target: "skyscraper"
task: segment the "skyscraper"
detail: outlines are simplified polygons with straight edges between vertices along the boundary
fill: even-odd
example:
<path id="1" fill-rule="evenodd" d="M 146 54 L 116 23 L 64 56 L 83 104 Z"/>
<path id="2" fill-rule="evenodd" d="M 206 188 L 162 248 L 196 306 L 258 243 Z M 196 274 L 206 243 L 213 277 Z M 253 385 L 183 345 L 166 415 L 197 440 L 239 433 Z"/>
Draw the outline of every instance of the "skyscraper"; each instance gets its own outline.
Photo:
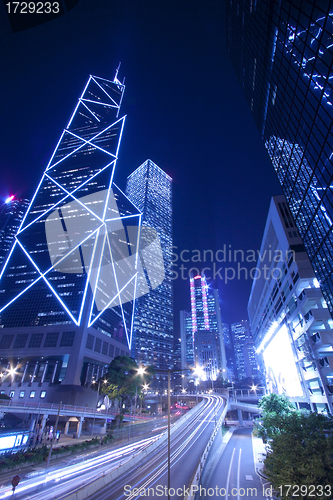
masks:
<path id="1" fill-rule="evenodd" d="M 231 330 L 233 338 L 233 342 L 235 363 L 235 376 L 240 381 L 246 378 L 255 378 L 259 376 L 258 361 L 255 353 L 253 340 L 252 338 L 250 325 L 247 319 L 231 325 Z"/>
<path id="2" fill-rule="evenodd" d="M 332 227 L 333 213 L 332 168 L 333 132 L 331 127 L 333 116 L 332 68 L 333 54 L 333 13 L 331 1 L 301 0 L 297 2 L 268 0 L 245 1 L 241 0 L 229 0 L 227 4 L 227 42 L 228 50 L 238 78 L 282 187 L 290 210 L 313 266 L 329 309 L 333 314 L 333 238 Z"/>
<path id="3" fill-rule="evenodd" d="M 114 173 L 125 117 L 118 117 L 125 87 L 118 79 L 117 72 L 113 81 L 91 76 L 46 168 L 18 233 L 9 258 L 1 273 L 0 290 L 0 356 L 5 375 L 1 385 L 11 384 L 11 395 L 15 398 L 45 398 L 51 400 L 60 399 L 64 402 L 82 402 L 83 392 L 78 386 L 89 387 L 92 380 L 101 377 L 114 355 L 129 353 L 138 272 L 137 257 L 140 213 L 113 182 Z M 7 368 L 15 368 L 15 373 L 9 378 Z"/>
<path id="4" fill-rule="evenodd" d="M 222 323 L 223 333 L 224 342 L 226 355 L 226 359 L 228 374 L 227 379 L 232 382 L 235 378 L 235 366 L 234 349 L 232 341 L 232 338 L 230 334 L 230 327 L 227 323 Z"/>
<path id="5" fill-rule="evenodd" d="M 157 233 L 162 251 L 164 266 L 164 278 L 161 284 L 155 288 L 154 282 L 160 279 L 161 269 L 157 264 L 153 248 L 144 265 L 145 274 L 138 282 L 138 290 L 149 284 L 149 293 L 137 299 L 135 313 L 133 334 L 132 355 L 139 362 L 145 364 L 152 364 L 156 368 L 165 369 L 173 367 L 173 349 L 174 345 L 173 330 L 173 293 L 172 270 L 172 179 L 158 166 L 152 161 L 148 159 L 131 174 L 127 180 L 126 195 L 142 214 L 142 226 L 147 230 L 141 237 L 141 248 L 150 242 L 151 238 L 150 233 L 153 229 Z"/>
<path id="6" fill-rule="evenodd" d="M 192 323 L 192 319 L 191 312 L 183 310 L 180 313 L 180 324 L 181 346 L 181 367 L 183 370 L 190 369 L 191 366 L 194 367 L 194 347 L 193 340 Z"/>
<path id="7" fill-rule="evenodd" d="M 215 380 L 221 374 L 223 378 L 226 378 L 227 370 L 221 315 L 219 303 L 218 290 L 213 289 L 209 289 L 204 273 L 200 275 L 195 276 L 191 273 L 190 280 L 190 293 L 191 307 L 192 329 L 193 357 L 195 365 L 203 369 L 205 379 Z"/>
<path id="8" fill-rule="evenodd" d="M 272 198 L 264 232 L 257 268 L 257 278 L 253 283 L 248 305 L 248 311 L 255 343 L 259 357 L 263 360 L 262 373 L 266 372 L 267 387 L 269 391 L 295 397 L 299 404 L 313 410 L 333 412 L 333 322 L 306 252 L 287 206 L 284 195 Z"/>
<path id="9" fill-rule="evenodd" d="M 26 199 L 18 199 L 11 195 L 6 201 L 0 211 L 0 269 L 5 261 L 14 243 L 15 236 L 19 228 L 29 205 L 29 201 Z"/>

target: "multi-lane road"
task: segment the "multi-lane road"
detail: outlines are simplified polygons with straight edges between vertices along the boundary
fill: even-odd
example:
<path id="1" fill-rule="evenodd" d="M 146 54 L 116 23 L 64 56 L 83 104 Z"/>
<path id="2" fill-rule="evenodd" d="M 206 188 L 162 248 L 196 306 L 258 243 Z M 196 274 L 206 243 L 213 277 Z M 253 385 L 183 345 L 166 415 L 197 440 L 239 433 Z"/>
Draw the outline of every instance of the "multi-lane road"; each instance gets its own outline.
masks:
<path id="1" fill-rule="evenodd" d="M 266 500 L 267 497 L 271 497 L 269 486 L 257 473 L 255 466 L 255 460 L 252 439 L 252 428 L 239 428 L 234 431 L 231 438 L 222 453 L 219 453 L 219 442 L 214 443 L 216 460 L 208 476 L 203 478 L 203 484 L 198 496 L 202 500 L 237 500 L 254 498 L 257 500 Z"/>
<path id="2" fill-rule="evenodd" d="M 148 446 L 156 437 L 156 432 L 152 432 L 152 437 L 141 441 L 100 455 L 96 457 L 83 459 L 72 464 L 59 465 L 47 471 L 42 471 L 24 478 L 16 489 L 14 499 L 19 500 L 37 499 L 44 500 L 65 499 L 69 494 L 87 484 L 92 483 L 103 474 L 110 472 L 127 460 L 129 456 Z M 182 498 L 204 449 L 216 423 L 223 409 L 225 402 L 220 396 L 206 396 L 201 412 L 190 412 L 187 419 L 181 420 L 171 436 L 171 498 Z M 168 482 L 167 440 L 151 453 L 138 465 L 114 481 L 104 489 L 89 497 L 93 500 L 119 499 L 126 498 L 131 499 L 138 498 L 150 488 L 149 493 L 150 498 L 168 498 L 164 495 Z M 10 486 L 3 486 L 0 491 L 0 499 L 11 498 L 12 492 Z"/>
<path id="3" fill-rule="evenodd" d="M 168 475 L 167 442 L 141 463 L 139 467 L 120 477 L 111 484 L 88 498 L 92 500 L 132 500 L 146 496 L 153 498 L 167 499 L 169 492 L 172 499 L 183 499 L 204 450 L 225 405 L 225 400 L 219 396 L 207 396 L 202 410 L 184 423 L 177 431 L 172 434 L 171 444 L 170 477 L 170 488 L 168 492 Z"/>

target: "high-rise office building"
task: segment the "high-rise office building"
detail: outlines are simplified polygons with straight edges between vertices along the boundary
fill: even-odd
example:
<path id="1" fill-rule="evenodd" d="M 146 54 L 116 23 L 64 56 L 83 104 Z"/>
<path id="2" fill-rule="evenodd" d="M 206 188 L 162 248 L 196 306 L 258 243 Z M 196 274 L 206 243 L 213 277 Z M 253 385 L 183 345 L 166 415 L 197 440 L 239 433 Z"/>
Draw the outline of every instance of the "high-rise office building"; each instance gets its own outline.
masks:
<path id="1" fill-rule="evenodd" d="M 230 332 L 230 327 L 227 323 L 222 323 L 223 334 L 225 350 L 226 355 L 227 371 L 227 379 L 232 382 L 235 378 L 235 366 L 234 349 Z"/>
<path id="2" fill-rule="evenodd" d="M 164 267 L 162 281 L 156 288 L 153 282 L 160 280 L 162 270 L 155 257 L 153 248 L 144 265 L 145 274 L 138 283 L 139 290 L 144 286 L 149 286 L 149 293 L 138 298 L 136 302 L 133 334 L 132 355 L 140 363 L 162 369 L 173 368 L 174 361 L 173 356 L 174 341 L 173 332 L 173 292 L 172 269 L 172 179 L 158 166 L 152 161 L 148 159 L 131 174 L 127 180 L 126 194 L 142 214 L 142 227 L 148 229 L 141 237 L 141 248 L 149 243 L 151 239 L 150 231 L 155 231 L 158 235 L 160 247 L 162 251 Z"/>
<path id="3" fill-rule="evenodd" d="M 141 214 L 113 182 L 114 173 L 125 117 L 118 117 L 125 87 L 116 77 L 113 81 L 91 76 L 47 166 L 17 235 L 11 254 L 1 273 L 0 290 L 0 346 L 1 368 L 5 375 L 1 380 L 2 390 L 9 386 L 12 398 L 58 400 L 75 403 L 89 403 L 89 388 L 93 379 L 100 378 L 115 355 L 129 353 L 136 292 L 138 237 Z M 15 369 L 15 373 L 8 374 L 8 368 Z"/>
<path id="4" fill-rule="evenodd" d="M 329 309 L 333 314 L 333 234 L 332 230 L 333 212 L 332 173 L 333 132 L 332 128 L 333 112 L 333 93 L 332 89 L 333 75 L 333 12 L 331 0 L 301 0 L 294 2 L 287 0 L 257 0 L 253 1 L 227 0 L 227 48 L 238 78 L 282 187 L 290 210 L 313 266 Z M 291 227 L 291 233 L 296 229 Z"/>
<path id="5" fill-rule="evenodd" d="M 183 370 L 190 369 L 190 367 L 194 367 L 194 347 L 193 342 L 192 321 L 192 317 L 191 312 L 186 311 L 182 310 L 180 313 L 180 324 L 181 346 L 181 367 Z"/>
<path id="6" fill-rule="evenodd" d="M 294 397 L 299 404 L 312 410 L 333 412 L 333 322 L 303 244 L 288 209 L 284 195 L 272 197 L 260 251 L 260 258 L 257 265 L 257 278 L 253 283 L 248 305 L 248 312 L 253 335 L 259 358 L 263 362 L 262 373 L 266 372 L 267 387 L 269 391 Z"/>
<path id="7" fill-rule="evenodd" d="M 236 379 L 240 381 L 243 379 L 249 378 L 253 379 L 258 377 L 259 371 L 258 362 L 251 333 L 251 329 L 248 320 L 243 320 L 239 322 L 231 325 L 231 330 L 233 339 L 233 343 L 235 364 L 235 373 Z"/>
<path id="8" fill-rule="evenodd" d="M 29 205 L 29 201 L 26 199 L 19 199 L 14 196 L 10 196 L 5 202 L 0 211 L 0 270 L 9 254 L 9 253 L 14 243 L 15 236 L 20 226 Z"/>
<path id="9" fill-rule="evenodd" d="M 213 289 L 209 289 L 204 272 L 200 275 L 195 276 L 191 273 L 190 280 L 190 292 L 191 308 L 192 330 L 193 356 L 195 367 L 199 366 L 203 371 L 203 378 L 206 380 L 216 380 L 219 375 L 226 379 L 227 369 L 221 317 L 219 302 L 218 290 Z"/>

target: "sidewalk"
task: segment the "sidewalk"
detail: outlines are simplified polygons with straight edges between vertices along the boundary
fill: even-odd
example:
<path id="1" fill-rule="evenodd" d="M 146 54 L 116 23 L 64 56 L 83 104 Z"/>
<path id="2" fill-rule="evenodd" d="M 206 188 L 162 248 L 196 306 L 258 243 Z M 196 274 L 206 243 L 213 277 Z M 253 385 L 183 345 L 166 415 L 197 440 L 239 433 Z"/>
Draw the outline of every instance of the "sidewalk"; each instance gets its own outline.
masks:
<path id="1" fill-rule="evenodd" d="M 256 472 L 264 478 L 265 478 L 264 471 L 263 473 L 264 467 L 264 460 L 266 456 L 267 452 L 266 449 L 266 445 L 263 443 L 262 438 L 257 437 L 252 434 L 253 453 L 254 457 L 254 461 Z"/>

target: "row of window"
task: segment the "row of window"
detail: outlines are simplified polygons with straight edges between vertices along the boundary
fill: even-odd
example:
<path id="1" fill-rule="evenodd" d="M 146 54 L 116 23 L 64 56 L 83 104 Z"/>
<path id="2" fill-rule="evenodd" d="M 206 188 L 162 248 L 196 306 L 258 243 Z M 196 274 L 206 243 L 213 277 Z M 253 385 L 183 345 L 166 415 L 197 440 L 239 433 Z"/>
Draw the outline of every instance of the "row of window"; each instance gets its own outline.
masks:
<path id="1" fill-rule="evenodd" d="M 100 353 L 111 358 L 116 357 L 120 355 L 123 356 L 127 354 L 127 352 L 105 341 L 103 341 L 99 338 L 91 334 L 88 334 L 86 344 L 86 348 L 95 352 Z"/>
<path id="2" fill-rule="evenodd" d="M 30 339 L 28 345 L 27 344 L 28 339 L 29 335 L 27 332 L 23 334 L 16 334 L 13 349 L 34 348 L 40 348 L 42 344 L 44 333 L 36 333 L 30 335 Z M 46 336 L 43 346 L 44 348 L 57 347 L 60 332 L 48 332 Z M 72 347 L 74 343 L 75 331 L 70 331 L 66 332 L 63 332 L 61 338 L 60 342 L 59 347 Z M 13 334 L 3 334 L 0 340 L 0 349 L 10 349 L 15 335 Z"/>
<path id="3" fill-rule="evenodd" d="M 36 392 L 35 390 L 31 390 L 29 395 L 29 399 L 30 397 L 32 399 L 36 397 Z M 24 398 L 25 396 L 26 391 L 22 390 L 19 393 L 19 398 Z M 9 397 L 14 399 L 15 393 L 14 389 L 13 391 L 12 389 L 9 393 Z M 43 399 L 46 397 L 46 391 L 41 391 L 40 394 L 40 398 Z M 0 394 L 5 394 L 7 393 L 3 390 L 1 390 Z"/>

